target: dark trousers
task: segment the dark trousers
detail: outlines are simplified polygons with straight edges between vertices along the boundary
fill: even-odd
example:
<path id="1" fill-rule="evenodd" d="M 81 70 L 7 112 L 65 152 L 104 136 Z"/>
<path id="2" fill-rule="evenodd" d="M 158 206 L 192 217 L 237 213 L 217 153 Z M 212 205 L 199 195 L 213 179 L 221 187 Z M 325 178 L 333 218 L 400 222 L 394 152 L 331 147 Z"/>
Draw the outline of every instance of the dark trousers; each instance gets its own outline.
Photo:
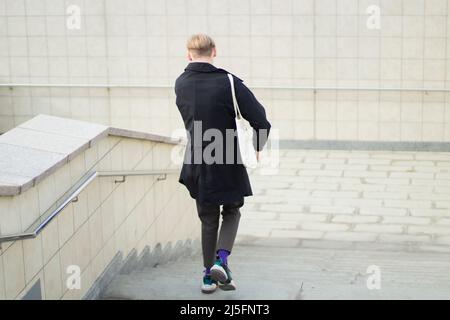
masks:
<path id="1" fill-rule="evenodd" d="M 196 201 L 198 214 L 202 224 L 201 231 L 201 236 L 204 268 L 210 268 L 214 264 L 216 257 L 216 251 L 220 249 L 231 251 L 235 240 L 239 224 L 240 216 L 241 216 L 240 209 L 244 203 L 243 199 L 235 203 L 225 204 L 222 207 L 222 212 L 220 209 L 220 205 L 207 204 Z M 220 214 L 222 214 L 222 223 L 219 232 L 219 224 Z"/>

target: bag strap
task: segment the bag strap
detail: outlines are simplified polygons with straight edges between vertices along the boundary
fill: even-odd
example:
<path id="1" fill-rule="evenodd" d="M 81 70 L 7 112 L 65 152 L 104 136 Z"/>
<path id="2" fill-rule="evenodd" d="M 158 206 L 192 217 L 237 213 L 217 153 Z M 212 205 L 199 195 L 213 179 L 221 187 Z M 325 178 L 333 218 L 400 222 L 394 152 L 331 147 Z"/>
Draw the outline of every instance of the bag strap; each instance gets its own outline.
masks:
<path id="1" fill-rule="evenodd" d="M 228 76 L 231 87 L 234 110 L 236 115 L 237 120 L 241 118 L 241 115 L 236 97 L 235 92 L 234 82 L 233 77 L 232 75 L 228 73 Z"/>

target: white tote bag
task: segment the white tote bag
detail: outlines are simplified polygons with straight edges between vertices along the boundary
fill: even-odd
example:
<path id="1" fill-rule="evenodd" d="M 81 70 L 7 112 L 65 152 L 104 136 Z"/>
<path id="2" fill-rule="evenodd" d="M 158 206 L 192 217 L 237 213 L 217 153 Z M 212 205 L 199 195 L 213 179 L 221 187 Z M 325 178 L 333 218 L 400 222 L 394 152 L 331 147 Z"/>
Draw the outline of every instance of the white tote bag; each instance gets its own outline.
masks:
<path id="1" fill-rule="evenodd" d="M 256 168 L 258 163 L 255 150 L 253 144 L 253 129 L 248 122 L 241 115 L 235 94 L 235 90 L 233 77 L 230 73 L 228 76 L 231 86 L 233 103 L 236 116 L 235 120 L 236 124 L 237 131 L 237 135 L 241 157 L 243 164 L 246 168 Z"/>

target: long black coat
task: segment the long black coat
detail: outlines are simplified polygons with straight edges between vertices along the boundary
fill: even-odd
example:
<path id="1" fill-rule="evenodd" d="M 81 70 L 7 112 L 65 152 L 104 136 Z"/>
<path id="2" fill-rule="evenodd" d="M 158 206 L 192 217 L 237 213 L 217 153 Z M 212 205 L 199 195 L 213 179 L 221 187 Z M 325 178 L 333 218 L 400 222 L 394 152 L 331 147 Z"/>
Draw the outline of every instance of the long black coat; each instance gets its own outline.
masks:
<path id="1" fill-rule="evenodd" d="M 230 145 L 226 138 L 226 129 L 236 129 L 234 108 L 232 100 L 231 87 L 225 70 L 215 67 L 209 63 L 193 62 L 188 65 L 183 73 L 177 78 L 175 86 L 176 103 L 183 119 L 189 138 L 179 182 L 185 185 L 193 198 L 203 203 L 218 204 L 225 204 L 241 200 L 243 197 L 253 195 L 247 172 L 245 167 L 237 161 L 238 153 L 237 139 L 234 135 L 233 149 L 230 149 Z M 271 126 L 267 119 L 264 108 L 257 100 L 251 91 L 243 84 L 241 79 L 234 76 L 234 81 L 236 96 L 242 116 L 248 121 L 255 131 L 254 140 L 254 148 L 259 151 L 264 147 Z M 222 152 L 224 161 L 217 163 L 209 163 L 194 161 L 195 150 L 204 151 L 207 146 L 216 140 L 211 138 L 211 141 L 202 141 L 201 145 L 193 143 L 194 134 L 203 134 L 206 130 L 212 128 L 219 129 L 224 138 Z M 235 156 L 232 162 L 226 160 L 228 155 L 232 150 Z M 194 121 L 201 121 L 201 131 L 198 126 L 194 126 Z M 264 129 L 267 134 L 258 135 Z M 217 155 L 214 151 L 212 154 Z"/>

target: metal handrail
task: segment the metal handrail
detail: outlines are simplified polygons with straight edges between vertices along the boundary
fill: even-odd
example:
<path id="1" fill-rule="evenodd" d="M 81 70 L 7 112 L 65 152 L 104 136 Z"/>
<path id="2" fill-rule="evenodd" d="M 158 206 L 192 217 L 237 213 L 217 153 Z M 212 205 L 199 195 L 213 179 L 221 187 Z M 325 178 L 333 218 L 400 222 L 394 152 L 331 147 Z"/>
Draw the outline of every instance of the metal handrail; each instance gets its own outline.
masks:
<path id="1" fill-rule="evenodd" d="M 165 180 L 168 174 L 174 174 L 180 172 L 176 170 L 143 170 L 141 171 L 97 171 L 87 174 L 79 183 L 75 190 L 66 196 L 62 202 L 43 220 L 39 223 L 40 220 L 38 220 L 24 232 L 15 234 L 5 235 L 0 235 L 0 243 L 34 238 L 57 216 L 72 202 L 77 202 L 79 194 L 87 187 L 90 185 L 95 178 L 105 177 L 122 176 L 123 180 L 115 180 L 115 183 L 120 183 L 125 182 L 125 176 L 144 176 L 155 175 L 162 176 L 157 179 L 159 181 Z M 39 224 L 35 227 L 33 226 Z"/>
<path id="2" fill-rule="evenodd" d="M 321 87 L 313 86 L 280 86 L 258 85 L 249 85 L 249 88 L 254 89 L 283 90 L 302 90 L 325 91 L 392 91 L 425 92 L 450 92 L 450 88 L 407 88 L 397 87 L 348 87 L 326 86 Z M 0 87 L 7 87 L 11 88 L 16 87 L 49 87 L 72 88 L 104 88 L 108 89 L 119 88 L 145 88 L 168 89 L 173 89 L 173 85 L 163 84 L 136 84 L 132 85 L 122 84 L 64 84 L 62 83 L 58 84 L 38 83 L 34 84 L 28 83 L 0 83 Z"/>

